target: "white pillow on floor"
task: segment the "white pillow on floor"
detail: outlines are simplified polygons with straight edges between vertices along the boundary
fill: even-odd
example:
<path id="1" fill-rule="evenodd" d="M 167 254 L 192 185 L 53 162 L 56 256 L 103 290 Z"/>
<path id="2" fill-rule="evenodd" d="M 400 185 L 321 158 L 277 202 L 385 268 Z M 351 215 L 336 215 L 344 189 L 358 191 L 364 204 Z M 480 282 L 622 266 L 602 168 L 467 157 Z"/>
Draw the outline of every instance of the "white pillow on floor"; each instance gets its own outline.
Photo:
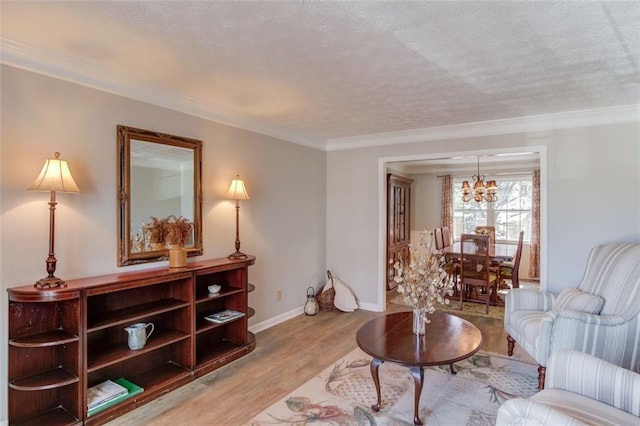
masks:
<path id="1" fill-rule="evenodd" d="M 356 300 L 355 296 L 349 287 L 338 279 L 334 278 L 334 282 L 333 285 L 335 292 L 334 304 L 337 309 L 344 312 L 352 312 L 359 307 Z"/>

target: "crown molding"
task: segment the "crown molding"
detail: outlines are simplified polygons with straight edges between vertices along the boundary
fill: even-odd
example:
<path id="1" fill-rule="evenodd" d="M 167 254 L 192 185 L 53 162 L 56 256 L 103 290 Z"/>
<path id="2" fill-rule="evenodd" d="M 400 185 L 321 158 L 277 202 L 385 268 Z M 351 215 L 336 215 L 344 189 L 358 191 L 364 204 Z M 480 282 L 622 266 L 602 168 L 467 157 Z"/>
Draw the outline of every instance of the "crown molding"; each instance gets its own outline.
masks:
<path id="1" fill-rule="evenodd" d="M 565 112 L 503 119 L 490 121 L 476 122 L 445 126 L 409 130 L 333 139 L 328 139 L 326 147 L 327 151 L 421 142 L 518 133 L 530 133 L 553 130 L 617 124 L 636 122 L 640 122 L 640 104 L 635 104 L 597 109 Z"/>
<path id="2" fill-rule="evenodd" d="M 325 150 L 325 141 L 306 138 L 247 118 L 238 112 L 222 106 L 169 91 L 162 87 L 150 84 L 144 81 L 126 82 L 125 78 L 107 72 L 96 64 L 73 57 L 37 47 L 2 36 L 0 36 L 0 63 L 110 93 L 218 123 L 254 132 L 275 138 L 321 150 Z"/>
<path id="3" fill-rule="evenodd" d="M 181 95 L 143 81 L 122 83 L 125 79 L 109 73 L 96 64 L 13 40 L 0 35 L 0 63 L 81 85 L 222 124 L 254 132 L 293 143 L 321 150 L 328 151 L 410 143 L 517 133 L 522 133 L 634 122 L 640 122 L 640 104 L 512 118 L 392 132 L 322 140 L 307 138 L 245 117 L 242 113 L 211 102 Z"/>

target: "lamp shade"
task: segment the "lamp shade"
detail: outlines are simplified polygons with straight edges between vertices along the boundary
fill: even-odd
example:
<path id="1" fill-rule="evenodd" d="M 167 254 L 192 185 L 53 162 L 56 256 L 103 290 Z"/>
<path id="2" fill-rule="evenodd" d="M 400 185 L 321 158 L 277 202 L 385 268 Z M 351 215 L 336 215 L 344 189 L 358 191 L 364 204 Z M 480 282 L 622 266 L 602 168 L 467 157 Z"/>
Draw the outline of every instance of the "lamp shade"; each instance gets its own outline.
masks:
<path id="1" fill-rule="evenodd" d="M 231 184 L 227 193 L 226 196 L 227 199 L 238 200 L 246 200 L 250 198 L 245 187 L 243 180 L 237 174 L 236 179 L 232 180 Z"/>
<path id="2" fill-rule="evenodd" d="M 57 152 L 55 154 L 55 158 L 45 160 L 45 163 L 39 175 L 34 182 L 28 189 L 31 190 L 50 191 L 69 192 L 80 192 L 80 191 L 70 172 L 67 162 L 59 159 L 61 153 Z"/>

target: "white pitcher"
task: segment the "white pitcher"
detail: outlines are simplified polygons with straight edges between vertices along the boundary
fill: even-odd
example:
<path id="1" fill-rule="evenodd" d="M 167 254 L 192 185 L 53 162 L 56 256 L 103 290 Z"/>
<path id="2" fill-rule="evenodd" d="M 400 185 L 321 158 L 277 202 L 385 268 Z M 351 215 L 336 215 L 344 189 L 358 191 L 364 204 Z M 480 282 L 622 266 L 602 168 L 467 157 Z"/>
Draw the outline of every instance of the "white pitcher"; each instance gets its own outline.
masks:
<path id="1" fill-rule="evenodd" d="M 150 337 L 154 330 L 154 323 L 135 323 L 124 329 L 128 332 L 128 345 L 131 350 L 135 350 L 142 349 L 145 345 L 148 338 Z M 147 334 L 147 330 L 150 326 L 150 330 Z"/>

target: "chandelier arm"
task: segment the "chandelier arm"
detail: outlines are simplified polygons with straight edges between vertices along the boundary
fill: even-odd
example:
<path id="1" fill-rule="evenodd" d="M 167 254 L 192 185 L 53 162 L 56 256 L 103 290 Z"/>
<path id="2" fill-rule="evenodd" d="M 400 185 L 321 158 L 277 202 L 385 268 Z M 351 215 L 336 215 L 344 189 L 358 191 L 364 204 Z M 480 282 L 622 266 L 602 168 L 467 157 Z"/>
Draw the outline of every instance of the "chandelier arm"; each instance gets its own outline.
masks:
<path id="1" fill-rule="evenodd" d="M 480 174 L 479 161 L 479 156 L 477 156 L 477 173 L 472 176 L 474 183 L 472 188 L 469 187 L 467 181 L 463 182 L 463 192 L 462 201 L 467 202 L 473 199 L 478 203 L 483 201 L 492 202 L 497 201 L 498 197 L 495 193 L 497 186 L 494 180 L 488 180 L 486 185 L 484 182 L 485 176 Z"/>

